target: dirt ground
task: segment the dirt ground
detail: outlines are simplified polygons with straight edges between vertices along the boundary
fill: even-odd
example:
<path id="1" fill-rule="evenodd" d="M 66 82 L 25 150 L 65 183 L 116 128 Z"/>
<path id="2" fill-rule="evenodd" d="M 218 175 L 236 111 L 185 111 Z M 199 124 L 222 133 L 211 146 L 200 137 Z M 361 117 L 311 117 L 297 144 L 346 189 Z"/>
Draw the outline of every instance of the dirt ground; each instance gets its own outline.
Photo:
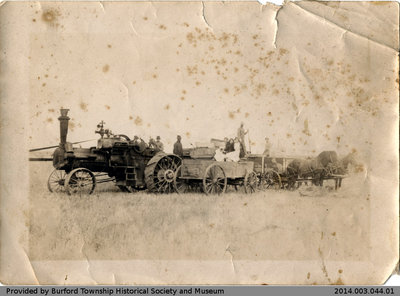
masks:
<path id="1" fill-rule="evenodd" d="M 322 257 L 340 261 L 350 257 L 354 260 L 367 260 L 369 255 L 369 199 L 362 172 L 343 181 L 342 188 L 337 191 L 332 190 L 333 183 L 327 182 L 325 188 L 303 187 L 293 192 L 272 190 L 248 195 L 232 192 L 223 195 L 207 196 L 203 194 L 184 194 L 155 195 L 143 192 L 139 193 L 123 193 L 111 184 L 103 184 L 97 187 L 94 194 L 85 196 L 72 196 L 48 192 L 46 182 L 52 168 L 50 163 L 31 163 L 31 186 L 29 224 L 29 257 L 34 260 L 73 260 L 86 259 L 113 260 L 136 259 L 181 260 L 220 260 L 228 253 L 235 259 L 252 260 L 309 260 L 318 259 Z"/>

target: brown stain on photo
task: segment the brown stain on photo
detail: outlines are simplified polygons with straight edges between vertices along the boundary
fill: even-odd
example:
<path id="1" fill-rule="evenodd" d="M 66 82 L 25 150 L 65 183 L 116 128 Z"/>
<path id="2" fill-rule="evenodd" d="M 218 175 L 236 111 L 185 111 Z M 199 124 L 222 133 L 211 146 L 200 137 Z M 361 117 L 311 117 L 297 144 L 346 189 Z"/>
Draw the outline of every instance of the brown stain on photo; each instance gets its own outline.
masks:
<path id="1" fill-rule="evenodd" d="M 110 66 L 107 64 L 103 66 L 102 71 L 105 73 L 109 71 Z"/>
<path id="2" fill-rule="evenodd" d="M 87 108 L 88 106 L 89 105 L 83 102 L 80 103 L 80 108 L 85 112 L 89 111 L 88 110 Z"/>
<path id="3" fill-rule="evenodd" d="M 60 12 L 54 9 L 46 9 L 48 10 L 44 10 L 41 17 L 42 21 L 46 23 L 51 26 L 58 26 L 58 25 L 57 21 L 59 16 L 61 15 Z"/>
<path id="4" fill-rule="evenodd" d="M 143 120 L 138 116 L 137 116 L 134 121 L 135 125 L 140 126 L 143 124 Z"/>

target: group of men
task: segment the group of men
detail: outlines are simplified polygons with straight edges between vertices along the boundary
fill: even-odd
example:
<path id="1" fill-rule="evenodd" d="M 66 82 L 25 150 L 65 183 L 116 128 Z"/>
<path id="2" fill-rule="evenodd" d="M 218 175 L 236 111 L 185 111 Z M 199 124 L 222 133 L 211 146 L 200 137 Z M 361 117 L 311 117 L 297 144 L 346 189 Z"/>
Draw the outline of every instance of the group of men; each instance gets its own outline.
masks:
<path id="1" fill-rule="evenodd" d="M 237 141 L 240 145 L 240 150 L 239 157 L 242 158 L 246 156 L 248 152 L 245 141 L 245 135 L 248 134 L 249 130 L 244 130 L 244 125 L 243 121 L 237 131 L 237 137 L 234 139 L 230 138 L 232 139 L 225 138 L 224 140 L 225 142 L 225 146 L 224 153 L 229 153 L 235 151 L 234 144 Z M 267 156 L 270 156 L 271 144 L 268 137 L 266 137 L 265 140 L 265 148 L 263 154 Z"/>
<path id="2" fill-rule="evenodd" d="M 164 151 L 164 145 L 161 141 L 161 137 L 157 135 L 156 140 L 155 140 L 151 138 L 149 141 L 149 147 L 155 149 L 159 151 Z M 181 141 L 181 137 L 179 134 L 177 137 L 177 140 L 174 145 L 173 150 L 173 154 L 180 156 L 183 156 L 183 147 Z"/>
<path id="3" fill-rule="evenodd" d="M 231 139 L 225 138 L 224 140 L 225 144 L 225 148 L 222 150 L 224 154 L 235 152 L 233 151 L 239 152 L 238 157 L 242 158 L 246 156 L 248 152 L 245 141 L 245 135 L 247 135 L 249 131 L 244 129 L 244 124 L 243 121 L 237 131 L 237 136 L 235 139 Z M 161 137 L 157 135 L 156 140 L 150 138 L 148 147 L 161 151 L 164 151 L 164 146 L 161 141 Z M 177 135 L 177 140 L 174 144 L 173 149 L 173 154 L 180 156 L 183 156 L 183 147 L 181 141 L 181 135 Z M 271 145 L 267 136 L 265 139 L 265 144 L 264 155 L 270 156 Z M 134 140 L 140 140 L 136 135 Z M 234 145 L 238 143 L 239 145 Z M 236 148 L 235 146 L 240 146 Z"/>

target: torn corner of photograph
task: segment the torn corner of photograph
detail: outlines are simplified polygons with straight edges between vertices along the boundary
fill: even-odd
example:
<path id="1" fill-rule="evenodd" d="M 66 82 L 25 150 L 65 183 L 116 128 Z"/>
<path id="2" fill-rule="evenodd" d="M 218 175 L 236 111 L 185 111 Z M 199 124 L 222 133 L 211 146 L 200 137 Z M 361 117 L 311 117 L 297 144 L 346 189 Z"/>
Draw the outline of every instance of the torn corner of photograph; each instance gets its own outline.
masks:
<path id="1" fill-rule="evenodd" d="M 3 284 L 302 284 L 382 284 L 392 273 L 399 259 L 398 182 L 399 144 L 399 4 L 395 2 L 288 2 L 281 6 L 251 2 L 182 2 L 6 2 L 0 6 L 1 90 L 0 123 L 0 186 L 1 200 L 0 279 Z"/>

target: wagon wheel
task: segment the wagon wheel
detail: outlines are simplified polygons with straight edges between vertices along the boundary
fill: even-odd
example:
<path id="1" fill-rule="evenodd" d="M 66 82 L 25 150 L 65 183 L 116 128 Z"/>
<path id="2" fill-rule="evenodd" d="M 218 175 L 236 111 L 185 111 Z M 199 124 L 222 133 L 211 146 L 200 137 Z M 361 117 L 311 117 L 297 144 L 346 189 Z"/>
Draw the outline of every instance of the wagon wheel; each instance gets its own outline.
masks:
<path id="1" fill-rule="evenodd" d="M 273 170 L 268 170 L 264 175 L 262 179 L 261 177 L 260 183 L 260 187 L 261 185 L 262 189 L 273 189 L 277 190 L 282 188 L 282 181 L 280 176 L 279 173 Z"/>
<path id="2" fill-rule="evenodd" d="M 253 172 L 248 173 L 247 171 L 244 180 L 244 189 L 245 193 L 255 193 L 258 188 L 259 181 L 258 177 L 256 173 L 252 171 Z"/>
<path id="3" fill-rule="evenodd" d="M 94 191 L 96 184 L 96 179 L 94 175 L 90 170 L 83 168 L 78 168 L 73 170 L 66 176 L 65 183 L 65 187 L 66 191 L 69 195 L 74 194 L 90 194 Z"/>
<path id="4" fill-rule="evenodd" d="M 225 192 L 226 191 L 227 183 L 227 178 L 224 171 L 221 166 L 220 166 L 216 164 L 211 164 L 211 165 L 207 167 L 203 180 L 203 189 L 206 194 L 216 194 L 214 193 L 220 194 Z"/>
<path id="5" fill-rule="evenodd" d="M 175 172 L 181 164 L 181 160 L 178 156 L 172 155 L 168 155 L 164 153 L 159 153 L 151 159 L 148 163 L 145 169 L 145 181 L 148 189 L 153 192 L 162 193 L 170 193 L 174 192 L 174 180 Z"/>
<path id="6" fill-rule="evenodd" d="M 173 183 L 175 191 L 179 194 L 187 193 L 188 192 L 190 188 L 187 180 L 183 179 L 180 178 L 181 170 L 181 166 L 179 166 L 175 172 L 174 177 Z"/>
<path id="7" fill-rule="evenodd" d="M 65 185 L 65 178 L 67 174 L 66 173 L 64 170 L 59 170 L 55 169 L 50 175 L 48 179 L 47 185 L 50 192 L 64 192 L 65 190 L 64 183 Z"/>

